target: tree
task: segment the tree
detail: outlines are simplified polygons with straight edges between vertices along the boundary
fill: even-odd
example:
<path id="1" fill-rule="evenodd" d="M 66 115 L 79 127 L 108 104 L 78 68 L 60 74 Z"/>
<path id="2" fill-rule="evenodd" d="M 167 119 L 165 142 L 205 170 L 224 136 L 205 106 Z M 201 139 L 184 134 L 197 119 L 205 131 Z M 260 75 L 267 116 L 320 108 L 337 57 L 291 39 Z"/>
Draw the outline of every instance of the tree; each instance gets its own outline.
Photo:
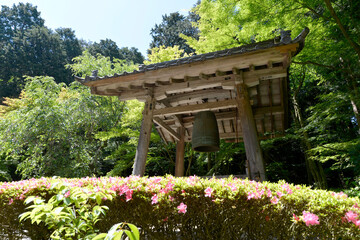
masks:
<path id="1" fill-rule="evenodd" d="M 29 4 L 25 4 L 19 3 L 19 5 L 15 5 L 11 8 L 3 6 L 0 15 L 0 75 L 0 102 L 2 97 L 9 96 L 18 96 L 21 90 L 24 86 L 24 75 L 34 76 L 39 75 L 47 75 L 52 76 L 59 81 L 69 83 L 73 81 L 70 71 L 65 69 L 64 65 L 71 62 L 71 59 L 81 53 L 81 46 L 74 33 L 71 29 L 58 29 L 56 33 L 45 27 L 44 22 L 36 8 Z"/>
<path id="2" fill-rule="evenodd" d="M 186 17 L 182 15 L 177 12 L 167 15 L 163 15 L 162 19 L 162 23 L 159 24 L 155 24 L 155 27 L 151 29 L 152 42 L 150 44 L 150 49 L 157 47 L 158 48 L 162 46 L 169 47 L 179 46 L 180 49 L 184 50 L 185 53 L 189 54 L 194 52 L 194 49 L 188 45 L 184 39 L 180 37 L 180 33 L 193 38 L 197 39 L 198 29 L 192 25 L 192 20 L 196 19 L 194 13 Z"/>
<path id="3" fill-rule="evenodd" d="M 17 5 L 14 4 L 12 8 L 10 8 L 4 5 L 1 6 L 0 19 L 0 42 L 3 43 L 7 42 L 13 38 L 16 32 L 23 32 L 28 29 L 35 27 L 44 27 L 44 20 L 40 16 L 40 12 L 37 11 L 37 8 L 28 3 L 24 4 L 25 3 L 20 3 Z"/>
<path id="4" fill-rule="evenodd" d="M 131 62 L 135 63 L 142 64 L 144 58 L 137 48 L 132 47 L 130 49 L 126 47 L 120 48 L 117 45 L 114 41 L 110 39 L 105 39 L 107 40 L 102 40 L 101 39 L 99 43 L 94 43 L 90 44 L 87 48 L 91 55 L 96 56 L 99 54 L 106 57 L 110 57 L 111 62 L 114 58 L 125 60 L 129 63 Z"/>
<path id="5" fill-rule="evenodd" d="M 57 35 L 60 37 L 61 42 L 62 46 L 66 53 L 66 61 L 67 63 L 71 63 L 73 58 L 82 54 L 83 46 L 82 48 L 81 42 L 76 36 L 74 31 L 72 29 L 68 28 L 59 28 L 55 30 Z"/>
<path id="6" fill-rule="evenodd" d="M 183 51 L 185 50 L 178 48 L 180 47 L 176 45 L 173 47 L 166 47 L 162 46 L 158 47 L 155 47 L 150 50 L 151 52 L 148 56 L 148 60 L 144 60 L 144 64 L 153 64 L 177 59 L 186 57 L 190 57 L 189 56 L 188 54 Z"/>
<path id="7" fill-rule="evenodd" d="M 131 47 L 130 49 L 127 47 L 123 47 L 119 49 L 119 58 L 125 60 L 130 63 L 131 62 L 133 62 L 135 64 L 142 64 L 144 60 L 144 56 L 139 52 L 137 48 Z"/>
<path id="8" fill-rule="evenodd" d="M 135 121 L 142 113 L 134 111 L 137 105 L 141 111 L 141 103 L 128 104 L 120 101 L 115 97 L 104 97 L 92 95 L 87 87 L 75 82 L 67 86 L 63 83 L 56 83 L 52 77 L 28 77 L 23 91 L 19 99 L 6 98 L 6 106 L 0 107 L 0 159 L 0 171 L 7 173 L 0 175 L 7 178 L 11 175 L 15 180 L 18 176 L 10 169 L 15 165 L 22 178 L 49 176 L 80 177 L 94 175 L 104 175 L 112 169 L 118 160 L 113 153 L 122 145 L 134 140 L 138 134 L 137 127 L 139 121 Z M 67 67 L 75 73 L 82 76 L 90 74 L 93 67 L 99 69 L 99 76 L 135 70 L 135 65 L 129 66 L 125 64 L 125 60 L 114 59 L 115 63 L 110 63 L 110 58 L 99 56 L 95 58 L 85 51 L 84 55 L 75 58 L 75 63 Z"/>

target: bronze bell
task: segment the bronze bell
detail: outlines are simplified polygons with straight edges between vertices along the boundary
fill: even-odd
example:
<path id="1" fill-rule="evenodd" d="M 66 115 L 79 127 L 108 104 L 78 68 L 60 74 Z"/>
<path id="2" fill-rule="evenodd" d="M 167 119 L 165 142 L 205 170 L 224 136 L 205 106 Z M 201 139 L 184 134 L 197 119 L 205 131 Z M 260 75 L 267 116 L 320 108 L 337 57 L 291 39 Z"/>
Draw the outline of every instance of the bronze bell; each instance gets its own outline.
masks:
<path id="1" fill-rule="evenodd" d="M 196 114 L 194 123 L 193 127 L 192 138 L 192 150 L 200 152 L 215 152 L 220 149 L 219 144 L 220 143 L 218 126 L 215 114 L 211 111 L 204 111 Z"/>

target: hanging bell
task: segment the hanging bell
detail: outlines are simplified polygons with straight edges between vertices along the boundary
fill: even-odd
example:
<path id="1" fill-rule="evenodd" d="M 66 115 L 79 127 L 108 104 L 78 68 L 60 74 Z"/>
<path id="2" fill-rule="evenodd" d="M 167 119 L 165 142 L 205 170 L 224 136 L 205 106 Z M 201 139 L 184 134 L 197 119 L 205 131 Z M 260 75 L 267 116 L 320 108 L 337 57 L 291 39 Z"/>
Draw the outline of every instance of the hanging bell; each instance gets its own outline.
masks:
<path id="1" fill-rule="evenodd" d="M 215 152 L 220 149 L 219 144 L 220 143 L 219 136 L 219 132 L 216 118 L 215 114 L 211 111 L 204 111 L 196 114 L 194 123 L 193 127 L 192 138 L 192 150 L 200 152 Z"/>

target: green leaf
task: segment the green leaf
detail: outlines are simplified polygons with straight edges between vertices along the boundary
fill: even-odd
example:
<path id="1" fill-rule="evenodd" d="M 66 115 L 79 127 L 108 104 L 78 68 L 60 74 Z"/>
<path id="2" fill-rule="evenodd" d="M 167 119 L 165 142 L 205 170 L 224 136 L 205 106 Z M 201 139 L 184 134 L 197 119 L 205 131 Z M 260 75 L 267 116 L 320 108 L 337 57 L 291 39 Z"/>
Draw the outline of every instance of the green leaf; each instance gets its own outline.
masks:
<path id="1" fill-rule="evenodd" d="M 120 240 L 123 234 L 123 231 L 121 230 L 117 232 L 116 232 L 112 240 Z"/>
<path id="2" fill-rule="evenodd" d="M 26 213 L 22 213 L 19 217 L 21 218 L 19 220 L 20 222 L 24 220 L 28 219 L 31 213 L 32 212 L 24 212 Z"/>
<path id="3" fill-rule="evenodd" d="M 138 240 L 139 239 L 133 232 L 126 230 L 124 230 L 126 234 L 130 239 L 131 240 Z"/>
<path id="4" fill-rule="evenodd" d="M 140 234 L 138 229 L 135 225 L 128 223 L 127 224 L 128 226 L 131 230 L 134 235 L 135 239 L 140 239 Z"/>
<path id="5" fill-rule="evenodd" d="M 66 205 L 70 205 L 71 201 L 71 199 L 69 198 L 64 198 L 63 201 Z"/>
<path id="6" fill-rule="evenodd" d="M 102 240 L 103 238 L 104 240 L 107 235 L 106 233 L 102 233 L 100 234 L 99 234 L 92 239 L 93 240 L 100 240 L 101 239 Z"/>
<path id="7" fill-rule="evenodd" d="M 102 200 L 102 196 L 99 194 L 97 194 L 96 197 L 96 201 L 98 205 L 100 205 Z"/>

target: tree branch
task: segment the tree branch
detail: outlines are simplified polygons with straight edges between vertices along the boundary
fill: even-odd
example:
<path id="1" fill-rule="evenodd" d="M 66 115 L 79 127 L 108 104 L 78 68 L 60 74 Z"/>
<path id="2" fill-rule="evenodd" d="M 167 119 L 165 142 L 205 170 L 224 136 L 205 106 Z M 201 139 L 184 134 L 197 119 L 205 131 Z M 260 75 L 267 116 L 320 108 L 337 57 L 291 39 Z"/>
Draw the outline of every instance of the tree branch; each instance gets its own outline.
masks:
<path id="1" fill-rule="evenodd" d="M 354 72 L 345 68 L 337 68 L 333 66 L 329 65 L 322 64 L 311 61 L 307 61 L 303 62 L 292 61 L 292 63 L 301 65 L 305 65 L 309 64 L 326 68 L 333 70 L 340 71 L 344 72 L 351 75 L 355 77 L 360 77 L 360 75 L 354 74 Z"/>
<path id="2" fill-rule="evenodd" d="M 308 61 L 302 62 L 293 61 L 291 62 L 296 64 L 303 65 L 307 65 L 309 64 L 318 66 L 328 68 L 334 70 L 342 70 L 338 68 L 334 68 L 336 67 L 330 65 L 326 65 L 318 63 L 312 61 Z"/>
<path id="3" fill-rule="evenodd" d="M 305 75 L 305 71 L 303 68 L 302 77 L 298 86 L 294 93 L 294 96 L 292 96 L 296 99 L 299 92 L 304 82 L 306 74 Z"/>
<path id="4" fill-rule="evenodd" d="M 341 22 L 335 11 L 332 6 L 330 0 L 324 0 L 325 3 L 327 7 L 330 12 L 331 16 L 333 17 L 336 22 L 336 23 L 341 31 L 343 35 L 354 49 L 356 52 L 359 58 L 360 58 L 360 47 L 357 43 L 353 41 L 347 32 L 344 25 Z"/>

